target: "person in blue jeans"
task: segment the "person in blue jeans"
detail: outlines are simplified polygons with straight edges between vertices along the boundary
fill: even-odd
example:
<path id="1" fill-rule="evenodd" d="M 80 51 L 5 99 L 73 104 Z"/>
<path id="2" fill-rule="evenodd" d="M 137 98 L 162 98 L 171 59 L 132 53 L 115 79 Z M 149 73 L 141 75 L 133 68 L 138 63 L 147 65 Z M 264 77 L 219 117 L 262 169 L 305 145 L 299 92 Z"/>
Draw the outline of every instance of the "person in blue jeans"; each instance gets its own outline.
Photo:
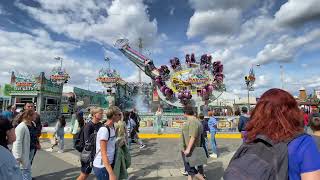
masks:
<path id="1" fill-rule="evenodd" d="M 217 158 L 218 157 L 217 146 L 216 142 L 215 135 L 217 131 L 217 121 L 215 117 L 214 118 L 214 113 L 215 112 L 212 111 L 208 112 L 208 116 L 210 117 L 208 121 L 208 125 L 211 137 L 210 139 L 212 152 L 209 156 L 213 158 Z"/>
<path id="2" fill-rule="evenodd" d="M 51 152 L 53 151 L 53 147 L 57 145 L 59 145 L 59 148 L 58 153 L 63 153 L 64 151 L 64 133 L 65 135 L 64 129 L 66 125 L 66 121 L 64 116 L 62 116 L 64 115 L 60 116 L 56 124 L 55 128 L 55 132 L 54 132 L 56 140 L 57 140 L 56 143 L 51 146 L 52 147 L 48 149 L 45 151 Z"/>

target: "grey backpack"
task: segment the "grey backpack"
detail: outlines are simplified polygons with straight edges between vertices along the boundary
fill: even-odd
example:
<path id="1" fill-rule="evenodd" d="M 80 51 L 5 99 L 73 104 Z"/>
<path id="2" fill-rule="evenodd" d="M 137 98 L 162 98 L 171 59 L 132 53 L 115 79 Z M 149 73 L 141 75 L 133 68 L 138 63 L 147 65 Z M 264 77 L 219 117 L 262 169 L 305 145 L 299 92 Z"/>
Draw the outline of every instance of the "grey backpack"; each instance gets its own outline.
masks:
<path id="1" fill-rule="evenodd" d="M 251 143 L 241 145 L 234 155 L 229 164 L 224 174 L 224 180 L 288 180 L 288 144 L 294 139 L 303 134 L 299 134 L 299 135 L 286 142 L 273 143 L 270 139 L 265 136 L 259 135 L 255 141 Z"/>

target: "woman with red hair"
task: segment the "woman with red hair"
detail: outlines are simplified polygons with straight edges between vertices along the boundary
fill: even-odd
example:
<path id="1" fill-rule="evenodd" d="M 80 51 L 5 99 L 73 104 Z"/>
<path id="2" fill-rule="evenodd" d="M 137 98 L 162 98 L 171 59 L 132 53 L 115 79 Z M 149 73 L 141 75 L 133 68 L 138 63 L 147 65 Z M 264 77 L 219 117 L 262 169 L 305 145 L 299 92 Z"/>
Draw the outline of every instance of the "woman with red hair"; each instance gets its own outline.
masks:
<path id="1" fill-rule="evenodd" d="M 303 134 L 304 130 L 304 121 L 303 112 L 298 107 L 296 100 L 286 91 L 279 89 L 270 89 L 263 94 L 251 115 L 251 119 L 246 126 L 247 135 L 246 133 L 246 143 L 253 143 L 258 135 L 264 135 L 275 143 L 282 142 L 290 142 L 288 145 L 288 172 L 289 180 L 311 180 L 320 179 L 320 153 L 313 138 L 309 135 Z"/>

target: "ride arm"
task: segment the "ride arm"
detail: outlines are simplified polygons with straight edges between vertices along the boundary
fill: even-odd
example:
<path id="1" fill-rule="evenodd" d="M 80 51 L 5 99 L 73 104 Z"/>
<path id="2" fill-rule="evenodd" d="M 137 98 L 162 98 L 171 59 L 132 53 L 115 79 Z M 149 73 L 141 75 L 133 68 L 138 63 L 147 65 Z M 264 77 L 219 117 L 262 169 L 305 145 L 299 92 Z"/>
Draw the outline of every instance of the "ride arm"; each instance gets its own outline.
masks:
<path id="1" fill-rule="evenodd" d="M 152 66 L 153 66 L 152 61 L 143 55 L 141 54 L 137 51 L 133 49 L 128 45 L 125 45 L 119 49 L 125 56 L 147 75 L 151 78 L 153 79 L 158 75 L 153 72 L 153 69 L 148 68 Z"/>

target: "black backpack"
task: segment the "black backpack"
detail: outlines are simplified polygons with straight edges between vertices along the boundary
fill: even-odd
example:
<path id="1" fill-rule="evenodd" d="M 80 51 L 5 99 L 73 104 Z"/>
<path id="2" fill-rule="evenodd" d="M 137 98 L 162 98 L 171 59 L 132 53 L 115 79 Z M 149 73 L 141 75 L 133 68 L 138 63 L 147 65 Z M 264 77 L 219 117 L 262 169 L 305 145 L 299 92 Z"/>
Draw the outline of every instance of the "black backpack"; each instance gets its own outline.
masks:
<path id="1" fill-rule="evenodd" d="M 273 143 L 270 139 L 265 136 L 258 135 L 256 140 L 252 143 L 246 144 L 241 145 L 232 158 L 224 174 L 224 180 L 288 180 L 288 144 L 294 139 L 303 134 L 303 133 L 297 136 L 286 142 Z"/>
<path id="2" fill-rule="evenodd" d="M 83 149 L 80 155 L 80 159 L 82 162 L 87 164 L 92 163 L 95 157 L 96 153 L 96 144 L 97 130 L 95 130 L 94 133 L 91 134 L 89 138 L 84 144 Z M 103 126 L 106 127 L 108 131 L 109 137 L 107 138 L 109 142 L 110 136 L 110 130 L 109 126 Z"/>
<path id="3" fill-rule="evenodd" d="M 75 142 L 74 147 L 78 152 L 82 152 L 84 148 L 85 143 L 84 140 L 84 130 L 83 132 L 84 127 L 84 125 L 76 135 L 75 138 Z"/>

